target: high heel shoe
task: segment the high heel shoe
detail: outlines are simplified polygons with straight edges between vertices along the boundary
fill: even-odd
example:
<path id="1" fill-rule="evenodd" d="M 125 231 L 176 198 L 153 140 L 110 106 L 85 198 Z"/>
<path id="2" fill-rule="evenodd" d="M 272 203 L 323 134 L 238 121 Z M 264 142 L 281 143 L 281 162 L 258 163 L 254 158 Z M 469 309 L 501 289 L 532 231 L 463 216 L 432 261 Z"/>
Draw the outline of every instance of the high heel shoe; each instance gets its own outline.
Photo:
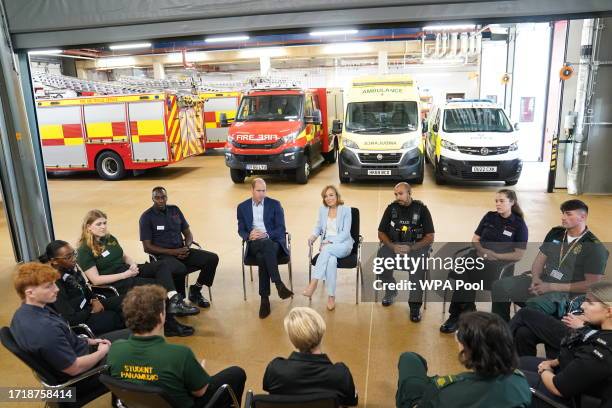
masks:
<path id="1" fill-rule="evenodd" d="M 310 301 L 312 297 L 317 287 L 317 285 L 313 285 L 315 286 L 310 285 L 302 292 L 303 296 L 307 297 Z"/>
<path id="2" fill-rule="evenodd" d="M 329 311 L 333 311 L 335 308 L 335 298 L 333 297 L 329 297 L 328 300 L 327 304 L 327 308 Z"/>

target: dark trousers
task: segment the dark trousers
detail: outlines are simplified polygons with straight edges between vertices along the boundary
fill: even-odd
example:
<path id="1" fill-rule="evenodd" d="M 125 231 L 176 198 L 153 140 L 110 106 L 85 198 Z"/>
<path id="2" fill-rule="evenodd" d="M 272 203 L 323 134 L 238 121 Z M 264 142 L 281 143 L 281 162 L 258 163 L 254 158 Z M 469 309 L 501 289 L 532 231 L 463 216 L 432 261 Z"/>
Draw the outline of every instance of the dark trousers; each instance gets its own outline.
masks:
<path id="1" fill-rule="evenodd" d="M 158 261 L 141 264 L 138 264 L 139 274 L 135 277 L 121 280 L 110 284 L 118 290 L 120 294 L 125 295 L 132 287 L 147 284 L 158 284 L 168 291 L 176 291 L 176 287 L 174 281 L 174 276 L 181 275 L 183 266 L 179 268 L 174 264 L 170 263 L 165 260 L 158 260 Z"/>
<path id="2" fill-rule="evenodd" d="M 530 387 L 557 403 L 564 404 L 568 406 L 572 406 L 572 400 L 561 398 L 556 396 L 546 389 L 538 372 L 538 365 L 546 359 L 532 356 L 524 356 L 520 358 L 519 368 L 525 375 Z M 534 396 L 532 399 L 531 408 L 548 408 L 553 406 L 543 400 Z"/>
<path id="3" fill-rule="evenodd" d="M 269 239 L 259 239 L 259 240 L 248 241 L 247 256 L 250 257 L 255 257 L 258 266 L 259 284 L 259 295 L 263 297 L 268 297 L 270 294 L 270 281 L 277 283 L 281 282 L 281 279 L 278 266 L 278 258 L 282 250 L 279 244 Z"/>
<path id="4" fill-rule="evenodd" d="M 243 393 L 246 380 L 246 373 L 242 368 L 235 366 L 227 368 L 212 376 L 205 394 L 201 397 L 195 398 L 194 403 L 196 408 L 204 407 L 210 400 L 215 392 L 224 384 L 228 384 L 234 392 L 239 403 L 241 403 Z M 216 408 L 232 407 L 232 401 L 227 392 L 223 394 L 223 395 L 214 406 Z"/>
<path id="5" fill-rule="evenodd" d="M 111 296 L 111 297 L 99 299 L 104 307 L 104 311 L 90 314 L 89 318 L 84 323 L 88 325 L 95 335 L 100 335 L 117 330 L 124 329 L 125 325 L 122 314 L 121 304 L 123 300 L 123 296 Z"/>
<path id="6" fill-rule="evenodd" d="M 542 342 L 545 346 L 547 359 L 556 359 L 559 353 L 562 338 L 566 336 L 571 330 L 561 322 L 561 321 L 534 308 L 523 308 L 514 315 L 510 322 L 510 328 L 513 334 L 515 345 L 519 356 L 536 356 L 537 352 L 536 346 Z"/>
<path id="7" fill-rule="evenodd" d="M 520 275 L 501 279 L 493 283 L 492 288 L 492 313 L 498 314 L 503 319 L 508 322 L 510 319 L 510 311 L 511 301 L 522 307 L 524 307 L 526 299 L 532 296 L 527 291 L 531 285 L 531 275 Z"/>
<path id="8" fill-rule="evenodd" d="M 425 280 L 425 268 L 420 267 L 409 271 L 409 276 L 410 282 L 414 282 L 415 284 L 414 290 L 410 290 L 409 297 L 409 305 L 410 309 L 417 309 L 422 306 L 423 296 L 423 291 L 420 282 Z M 383 271 L 378 278 L 384 283 L 396 283 L 394 276 L 394 269 L 390 269 L 384 268 L 384 262 L 383 264 Z M 382 258 L 395 258 L 396 253 L 389 247 L 385 245 L 378 250 L 377 257 Z M 409 255 L 408 257 L 420 257 L 424 252 L 422 250 Z M 427 256 L 423 258 L 426 260 Z"/>
<path id="9" fill-rule="evenodd" d="M 169 255 L 160 255 L 158 258 L 170 264 L 173 270 L 181 271 L 173 275 L 175 278 L 175 285 L 178 291 L 183 294 L 184 280 L 185 275 L 199 270 L 200 272 L 197 279 L 197 283 L 202 286 L 212 286 L 219 261 L 218 255 L 209 251 L 198 249 L 190 249 L 188 256 L 184 259 L 180 259 Z"/>
<path id="10" fill-rule="evenodd" d="M 489 262 L 484 262 L 484 268 L 481 270 L 476 269 L 468 270 L 461 274 L 453 272 L 449 273 L 449 278 L 462 280 L 466 282 L 475 283 L 483 281 L 484 285 L 484 290 L 490 290 L 493 283 L 497 281 L 502 267 L 508 263 L 501 261 L 491 261 Z M 472 290 L 465 290 L 465 286 L 454 291 L 449 309 L 449 315 L 456 316 L 465 311 L 469 311 L 476 310 L 476 291 Z M 513 269 L 507 273 L 513 272 Z"/>

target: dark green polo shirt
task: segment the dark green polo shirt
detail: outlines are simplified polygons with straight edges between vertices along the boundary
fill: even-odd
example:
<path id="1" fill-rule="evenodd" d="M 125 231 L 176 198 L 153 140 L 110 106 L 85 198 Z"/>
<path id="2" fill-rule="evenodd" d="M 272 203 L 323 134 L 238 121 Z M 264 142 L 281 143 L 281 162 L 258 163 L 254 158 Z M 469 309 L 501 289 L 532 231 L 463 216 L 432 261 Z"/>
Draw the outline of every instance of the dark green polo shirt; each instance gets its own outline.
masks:
<path id="1" fill-rule="evenodd" d="M 579 282 L 585 280 L 585 274 L 594 274 L 601 275 L 605 274 L 606 265 L 609 253 L 605 247 L 589 229 L 584 235 L 570 244 L 567 240 L 564 227 L 554 227 L 549 232 L 539 250 L 547 257 L 542 277 L 545 282 L 564 283 Z"/>
<path id="2" fill-rule="evenodd" d="M 202 388 L 210 382 L 210 377 L 197 360 L 191 349 L 185 346 L 166 343 L 165 339 L 160 336 L 150 336 L 146 337 L 132 335 L 126 340 L 119 340 L 112 343 L 107 359 L 110 369 L 111 376 L 126 381 L 142 384 L 150 384 L 164 388 L 177 404 L 182 407 L 192 407 L 194 403 L 194 398 L 191 393 Z"/>
<path id="3" fill-rule="evenodd" d="M 116 238 L 112 235 L 108 235 L 99 241 L 102 243 L 103 249 L 100 255 L 96 257 L 93 253 L 92 249 L 85 245 L 81 245 L 77 251 L 77 263 L 84 272 L 94 266 L 97 267 L 99 275 L 108 275 L 116 273 L 117 269 L 124 264 L 123 258 L 124 253 Z"/>

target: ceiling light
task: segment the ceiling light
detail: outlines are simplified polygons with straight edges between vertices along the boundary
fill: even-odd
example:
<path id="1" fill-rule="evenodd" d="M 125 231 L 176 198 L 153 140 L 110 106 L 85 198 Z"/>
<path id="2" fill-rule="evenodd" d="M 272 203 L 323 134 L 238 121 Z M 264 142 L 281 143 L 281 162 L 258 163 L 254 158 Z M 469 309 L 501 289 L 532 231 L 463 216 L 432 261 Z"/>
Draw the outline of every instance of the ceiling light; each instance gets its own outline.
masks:
<path id="1" fill-rule="evenodd" d="M 323 54 L 334 54 L 343 55 L 357 53 L 364 53 L 373 51 L 373 47 L 368 44 L 363 42 L 359 42 L 355 43 L 339 43 L 329 44 L 323 47 Z"/>
<path id="2" fill-rule="evenodd" d="M 245 35 L 241 35 L 243 36 L 238 36 L 216 37 L 210 37 L 205 39 L 206 44 L 207 43 L 214 43 L 227 42 L 231 42 L 244 41 L 249 40 L 250 37 Z"/>
<path id="3" fill-rule="evenodd" d="M 460 31 L 473 30 L 477 27 L 476 26 L 472 24 L 473 25 L 440 25 L 426 26 L 421 29 L 424 31 Z"/>
<path id="4" fill-rule="evenodd" d="M 310 32 L 310 36 L 317 37 L 331 36 L 346 35 L 350 35 L 358 33 L 358 30 L 354 29 L 346 29 L 344 30 L 340 30 L 318 31 L 314 31 Z"/>
<path id="5" fill-rule="evenodd" d="M 131 49 L 146 48 L 151 47 L 152 44 L 147 42 L 148 43 L 141 43 L 121 44 L 108 46 L 112 50 L 122 50 Z"/>
<path id="6" fill-rule="evenodd" d="M 123 67 L 127 67 L 135 65 L 135 57 L 115 57 L 113 58 L 101 58 L 96 60 L 96 68 L 106 68 Z"/>
<path id="7" fill-rule="evenodd" d="M 50 50 L 45 50 L 29 51 L 28 54 L 31 55 L 52 55 L 61 54 L 63 51 L 59 49 L 48 49 Z"/>

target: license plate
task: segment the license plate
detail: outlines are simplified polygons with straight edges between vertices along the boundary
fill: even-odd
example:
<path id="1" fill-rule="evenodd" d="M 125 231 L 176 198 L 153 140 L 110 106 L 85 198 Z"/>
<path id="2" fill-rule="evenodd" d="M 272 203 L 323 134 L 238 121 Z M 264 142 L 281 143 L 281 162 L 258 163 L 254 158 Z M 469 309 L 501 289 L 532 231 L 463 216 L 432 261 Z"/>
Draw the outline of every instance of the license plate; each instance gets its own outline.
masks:
<path id="1" fill-rule="evenodd" d="M 267 165 L 265 164 L 247 164 L 246 167 L 247 170 L 267 170 Z"/>
<path id="2" fill-rule="evenodd" d="M 368 175 L 377 176 L 382 176 L 391 175 L 391 170 L 368 170 L 367 173 Z"/>
<path id="3" fill-rule="evenodd" d="M 472 166 L 472 172 L 477 173 L 496 172 L 497 172 L 497 166 Z"/>

